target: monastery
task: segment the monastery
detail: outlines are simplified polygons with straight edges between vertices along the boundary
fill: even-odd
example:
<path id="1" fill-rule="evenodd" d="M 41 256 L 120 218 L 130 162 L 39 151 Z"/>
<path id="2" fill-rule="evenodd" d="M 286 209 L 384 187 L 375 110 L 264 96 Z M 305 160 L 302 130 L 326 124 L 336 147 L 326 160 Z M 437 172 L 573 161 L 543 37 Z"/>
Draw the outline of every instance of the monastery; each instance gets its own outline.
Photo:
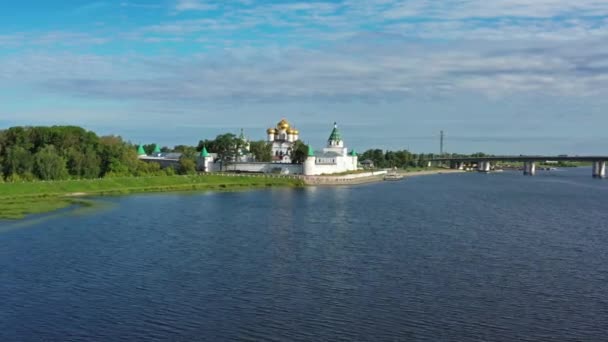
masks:
<path id="1" fill-rule="evenodd" d="M 293 127 L 287 120 L 283 119 L 275 126 L 267 129 L 267 140 L 272 146 L 272 162 L 256 162 L 249 150 L 249 143 L 242 131 L 239 137 L 244 143 L 244 147 L 234 161 L 223 167 L 224 171 L 239 172 L 313 175 L 332 174 L 357 170 L 358 158 L 354 150 L 348 151 L 336 123 L 335 123 L 324 148 L 319 151 L 314 151 L 309 145 L 308 156 L 302 164 L 296 164 L 292 162 L 294 146 L 300 139 L 299 131 Z M 214 152 L 203 148 L 197 160 L 197 168 L 203 172 L 219 172 L 222 166 Z M 170 154 L 154 153 L 150 156 L 146 155 L 140 147 L 139 156 L 143 161 L 158 162 L 165 167 L 180 160 L 176 153 Z"/>

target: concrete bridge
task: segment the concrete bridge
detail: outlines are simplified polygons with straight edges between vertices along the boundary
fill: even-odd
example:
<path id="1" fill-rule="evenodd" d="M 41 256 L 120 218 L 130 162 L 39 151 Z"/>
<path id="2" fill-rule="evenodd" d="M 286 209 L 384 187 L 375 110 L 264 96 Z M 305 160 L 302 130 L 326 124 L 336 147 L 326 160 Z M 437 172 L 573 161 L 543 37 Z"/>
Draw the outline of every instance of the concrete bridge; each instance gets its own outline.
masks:
<path id="1" fill-rule="evenodd" d="M 492 168 L 492 163 L 501 162 L 524 162 L 523 171 L 525 175 L 536 175 L 536 164 L 539 162 L 554 161 L 591 162 L 593 166 L 592 169 L 592 176 L 595 178 L 606 178 L 606 161 L 608 161 L 608 156 L 545 156 L 541 155 L 535 156 L 496 156 L 474 157 L 455 157 L 437 158 L 429 160 L 429 166 L 435 163 L 448 163 L 452 169 L 464 169 L 466 165 L 476 166 L 477 170 L 481 172 L 490 172 Z"/>

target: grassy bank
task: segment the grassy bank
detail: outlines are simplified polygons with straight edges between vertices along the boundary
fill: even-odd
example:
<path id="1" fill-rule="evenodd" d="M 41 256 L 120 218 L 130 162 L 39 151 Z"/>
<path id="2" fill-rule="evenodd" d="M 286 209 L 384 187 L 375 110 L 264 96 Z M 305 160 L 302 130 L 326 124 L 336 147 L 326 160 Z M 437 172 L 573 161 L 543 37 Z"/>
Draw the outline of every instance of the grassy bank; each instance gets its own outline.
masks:
<path id="1" fill-rule="evenodd" d="M 304 185 L 300 180 L 288 178 L 273 178 L 242 176 L 195 175 L 197 176 L 172 176 L 111 178 L 87 180 L 75 180 L 46 182 L 0 183 L 0 219 L 22 219 L 25 215 L 49 212 L 77 204 L 86 205 L 90 203 L 82 200 L 81 196 L 96 196 L 152 192 L 189 191 L 216 190 L 231 190 L 268 187 L 294 187 Z"/>

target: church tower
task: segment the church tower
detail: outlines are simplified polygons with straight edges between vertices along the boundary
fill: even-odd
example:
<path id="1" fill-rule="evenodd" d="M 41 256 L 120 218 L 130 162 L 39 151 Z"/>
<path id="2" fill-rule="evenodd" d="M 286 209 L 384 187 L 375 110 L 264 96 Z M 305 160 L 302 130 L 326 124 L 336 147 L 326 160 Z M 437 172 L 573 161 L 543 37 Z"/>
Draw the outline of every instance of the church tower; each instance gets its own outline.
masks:
<path id="1" fill-rule="evenodd" d="M 341 135 L 338 129 L 337 124 L 338 123 L 334 122 L 334 127 L 332 131 L 328 140 L 328 147 L 342 147 L 344 146 L 344 142 L 342 140 Z"/>
<path id="2" fill-rule="evenodd" d="M 207 147 L 203 147 L 203 150 L 202 150 L 198 159 L 198 170 L 202 171 L 203 172 L 212 172 L 213 170 L 213 158 L 208 152 L 206 148 Z"/>
<path id="3" fill-rule="evenodd" d="M 341 135 L 336 122 L 334 122 L 334 126 L 331 132 L 327 142 L 327 146 L 324 150 L 324 152 L 334 152 L 346 158 L 347 154 L 347 150 L 344 146 L 344 142 Z"/>
<path id="4" fill-rule="evenodd" d="M 309 145 L 308 148 L 308 154 L 303 164 L 303 174 L 306 175 L 313 175 L 315 174 L 315 170 L 316 160 L 313 148 Z"/>

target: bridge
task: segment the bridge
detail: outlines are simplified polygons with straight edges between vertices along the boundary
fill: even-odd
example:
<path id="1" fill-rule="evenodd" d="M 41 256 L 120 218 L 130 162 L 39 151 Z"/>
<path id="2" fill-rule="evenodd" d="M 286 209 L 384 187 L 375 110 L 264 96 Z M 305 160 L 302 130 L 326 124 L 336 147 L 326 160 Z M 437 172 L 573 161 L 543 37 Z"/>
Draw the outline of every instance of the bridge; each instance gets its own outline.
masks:
<path id="1" fill-rule="evenodd" d="M 592 176 L 595 178 L 606 178 L 606 161 L 608 161 L 608 156 L 545 156 L 541 155 L 529 156 L 519 155 L 521 156 L 507 156 L 459 157 L 454 157 L 436 158 L 429 160 L 429 166 L 438 163 L 449 164 L 452 169 L 464 169 L 467 164 L 481 172 L 490 172 L 492 169 L 492 164 L 498 162 L 524 162 L 523 174 L 532 176 L 536 174 L 536 163 L 540 162 L 553 161 L 591 162 L 593 166 L 592 169 Z"/>

